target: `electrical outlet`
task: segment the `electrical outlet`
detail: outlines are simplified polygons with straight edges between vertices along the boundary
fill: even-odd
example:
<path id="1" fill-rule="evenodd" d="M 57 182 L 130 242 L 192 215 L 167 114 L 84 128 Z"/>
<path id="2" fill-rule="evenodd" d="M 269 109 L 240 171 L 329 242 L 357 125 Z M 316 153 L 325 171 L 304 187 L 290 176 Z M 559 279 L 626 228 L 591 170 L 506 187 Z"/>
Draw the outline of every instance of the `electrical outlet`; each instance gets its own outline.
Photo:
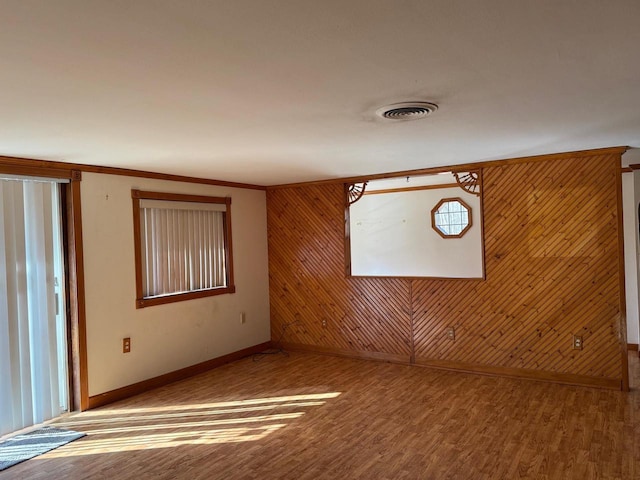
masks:
<path id="1" fill-rule="evenodd" d="M 241 324 L 245 324 L 246 322 L 246 316 L 245 312 L 241 312 L 240 316 L 240 320 Z"/>
<path id="2" fill-rule="evenodd" d="M 573 338 L 573 349 L 580 350 L 584 349 L 583 348 L 583 338 L 582 336 L 574 335 Z"/>
<path id="3" fill-rule="evenodd" d="M 324 319 L 322 321 L 322 327 L 325 327 L 326 329 L 327 325 L 327 321 L 328 320 Z"/>
<path id="4" fill-rule="evenodd" d="M 130 337 L 125 337 L 127 338 L 123 338 L 123 353 L 129 353 L 131 350 L 131 341 Z"/>
<path id="5" fill-rule="evenodd" d="M 448 327 L 447 332 L 447 336 L 450 340 L 455 341 L 455 328 L 453 327 Z"/>

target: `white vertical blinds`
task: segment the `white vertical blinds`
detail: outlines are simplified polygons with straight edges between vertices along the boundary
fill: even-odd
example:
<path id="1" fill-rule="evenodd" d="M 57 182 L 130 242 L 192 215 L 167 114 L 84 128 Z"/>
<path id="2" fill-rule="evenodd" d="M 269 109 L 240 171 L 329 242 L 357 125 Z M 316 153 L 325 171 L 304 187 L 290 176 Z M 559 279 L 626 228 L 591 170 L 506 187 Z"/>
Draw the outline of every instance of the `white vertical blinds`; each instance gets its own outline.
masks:
<path id="1" fill-rule="evenodd" d="M 68 387 L 65 310 L 61 305 L 56 312 L 56 298 L 62 299 L 64 295 L 56 294 L 56 281 L 59 291 L 64 283 L 62 261 L 62 245 L 59 198 L 57 184 L 53 182 L 0 179 L 0 435 L 55 417 L 68 409 Z"/>
<path id="2" fill-rule="evenodd" d="M 224 211 L 219 211 L 224 205 L 203 205 L 203 209 L 199 208 L 200 204 L 190 204 L 189 209 L 185 209 L 183 202 L 175 202 L 178 208 L 156 208 L 150 203 L 141 203 L 140 220 L 143 291 L 145 298 L 157 296 L 223 287 L 227 284 Z"/>

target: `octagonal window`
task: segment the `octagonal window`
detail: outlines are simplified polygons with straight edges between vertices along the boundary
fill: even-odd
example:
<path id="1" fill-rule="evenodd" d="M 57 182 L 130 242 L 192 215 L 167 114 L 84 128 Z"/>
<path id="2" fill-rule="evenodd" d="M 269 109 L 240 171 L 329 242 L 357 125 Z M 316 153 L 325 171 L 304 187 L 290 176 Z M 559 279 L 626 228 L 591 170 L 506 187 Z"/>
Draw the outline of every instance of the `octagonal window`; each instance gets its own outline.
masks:
<path id="1" fill-rule="evenodd" d="M 472 222 L 471 208 L 460 198 L 446 198 L 439 201 L 435 207 L 431 210 L 432 222 L 432 228 L 440 235 L 444 238 L 460 238 L 471 228 Z"/>

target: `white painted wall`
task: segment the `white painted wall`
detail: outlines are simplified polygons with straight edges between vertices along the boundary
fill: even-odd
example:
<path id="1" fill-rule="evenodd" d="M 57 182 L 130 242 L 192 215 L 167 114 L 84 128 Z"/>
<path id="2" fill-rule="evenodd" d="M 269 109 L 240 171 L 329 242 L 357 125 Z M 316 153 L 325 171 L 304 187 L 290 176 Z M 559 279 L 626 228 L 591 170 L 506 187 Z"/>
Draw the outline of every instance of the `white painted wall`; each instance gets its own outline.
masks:
<path id="1" fill-rule="evenodd" d="M 91 396 L 147 379 L 270 340 L 266 211 L 266 196 L 264 191 L 240 189 L 102 174 L 83 173 L 81 185 L 86 303 L 89 392 Z M 232 197 L 232 232 L 236 293 L 138 309 L 135 308 L 135 271 L 131 188 L 155 191 Z M 131 353 L 122 354 L 123 337 L 131 337 Z M 241 312 L 246 312 L 246 324 L 240 324 Z"/>
<path id="2" fill-rule="evenodd" d="M 623 204 L 623 217 L 625 276 L 626 304 L 627 336 L 627 343 L 638 343 L 639 331 L 639 308 L 638 285 L 638 224 L 636 192 L 637 189 L 636 184 L 640 187 L 640 183 L 636 179 L 637 173 L 631 172 L 622 174 Z"/>
<path id="3" fill-rule="evenodd" d="M 467 193 L 458 187 L 369 195 L 365 195 L 350 207 L 351 266 L 353 276 L 396 276 L 478 278 L 483 276 L 483 262 L 480 201 L 479 197 Z M 431 228 L 431 211 L 441 198 L 460 197 L 472 208 L 472 227 L 461 239 L 444 239 Z"/>

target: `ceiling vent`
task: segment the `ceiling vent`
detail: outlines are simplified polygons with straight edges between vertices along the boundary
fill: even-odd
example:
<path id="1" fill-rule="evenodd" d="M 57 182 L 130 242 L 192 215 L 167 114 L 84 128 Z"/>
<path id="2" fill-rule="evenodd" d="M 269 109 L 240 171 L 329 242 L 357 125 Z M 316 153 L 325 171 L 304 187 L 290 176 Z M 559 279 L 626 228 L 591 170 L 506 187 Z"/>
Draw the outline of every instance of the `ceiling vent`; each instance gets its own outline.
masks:
<path id="1" fill-rule="evenodd" d="M 415 120 L 427 117 L 438 109 L 438 105 L 428 102 L 405 102 L 384 106 L 375 111 L 379 117 L 386 119 L 399 121 L 406 120 Z"/>

